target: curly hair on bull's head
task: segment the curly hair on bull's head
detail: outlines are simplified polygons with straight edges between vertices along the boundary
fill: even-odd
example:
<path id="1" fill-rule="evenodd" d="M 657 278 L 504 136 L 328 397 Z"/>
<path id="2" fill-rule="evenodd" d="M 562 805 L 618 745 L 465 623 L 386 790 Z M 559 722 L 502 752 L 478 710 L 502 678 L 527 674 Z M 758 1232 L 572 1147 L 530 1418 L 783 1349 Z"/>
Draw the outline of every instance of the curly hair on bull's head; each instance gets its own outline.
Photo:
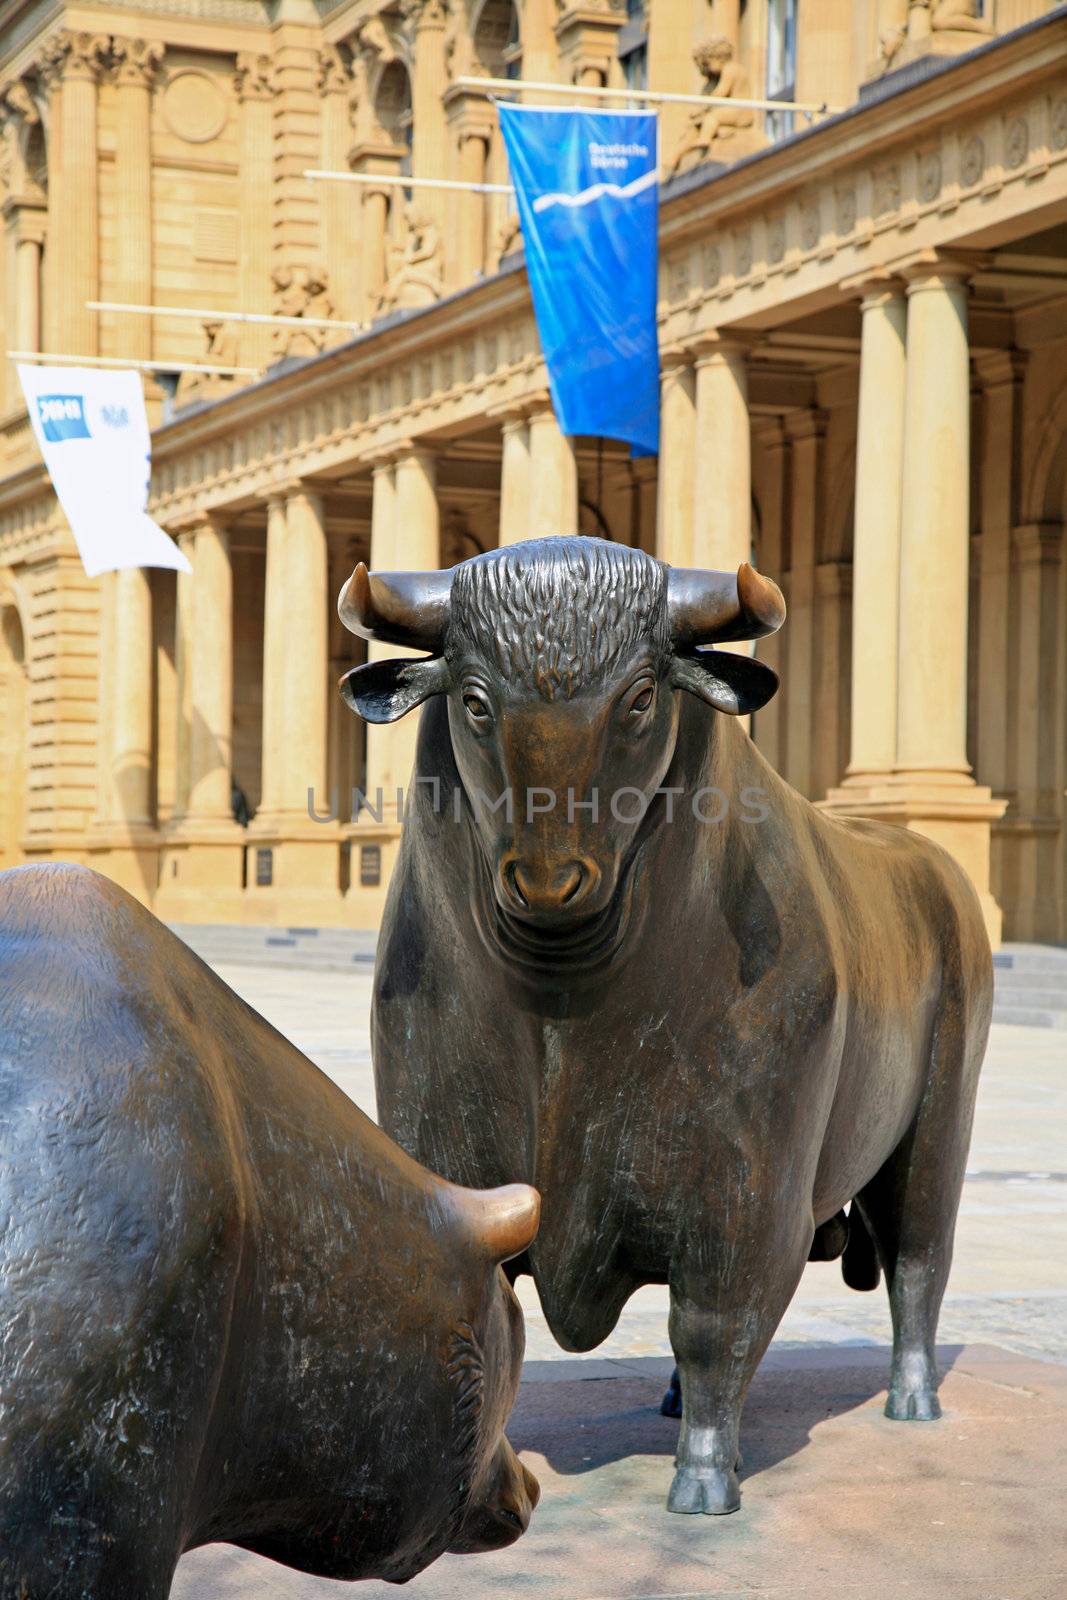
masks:
<path id="1" fill-rule="evenodd" d="M 511 682 L 523 682 L 547 700 L 572 697 L 583 685 L 607 678 L 639 641 L 647 640 L 657 661 L 670 656 L 670 633 L 665 565 L 640 550 L 569 535 L 505 548 L 468 560 L 455 569 L 445 655 L 451 660 L 471 649 L 493 664 Z"/>

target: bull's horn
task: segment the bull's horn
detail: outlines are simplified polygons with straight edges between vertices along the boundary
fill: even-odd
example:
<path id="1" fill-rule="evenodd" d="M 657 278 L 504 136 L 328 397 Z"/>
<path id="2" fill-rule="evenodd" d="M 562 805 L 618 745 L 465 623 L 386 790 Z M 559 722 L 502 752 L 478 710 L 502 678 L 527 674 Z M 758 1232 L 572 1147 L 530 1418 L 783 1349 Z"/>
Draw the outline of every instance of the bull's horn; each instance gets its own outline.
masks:
<path id="1" fill-rule="evenodd" d="M 747 563 L 742 563 L 736 575 L 726 572 L 671 568 L 668 573 L 668 602 L 673 639 L 676 647 L 682 650 L 703 644 L 755 639 L 772 633 L 782 626 L 786 613 L 784 597 L 776 584 L 760 574 Z"/>
<path id="2" fill-rule="evenodd" d="M 461 1219 L 474 1243 L 492 1262 L 501 1263 L 522 1253 L 532 1242 L 538 1230 L 541 1200 L 537 1190 L 526 1184 L 517 1183 L 486 1191 L 450 1186 L 452 1207 Z"/>
<path id="3" fill-rule="evenodd" d="M 361 561 L 338 596 L 338 613 L 343 623 L 350 631 L 364 638 L 440 653 L 447 625 L 452 571 L 371 574 Z"/>

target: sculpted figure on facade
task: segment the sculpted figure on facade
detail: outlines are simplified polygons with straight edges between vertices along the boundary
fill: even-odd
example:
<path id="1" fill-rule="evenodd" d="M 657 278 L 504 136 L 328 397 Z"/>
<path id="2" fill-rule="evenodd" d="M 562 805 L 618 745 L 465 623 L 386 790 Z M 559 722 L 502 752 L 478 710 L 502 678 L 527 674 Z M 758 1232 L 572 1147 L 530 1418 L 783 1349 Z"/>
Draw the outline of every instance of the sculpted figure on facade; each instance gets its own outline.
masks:
<path id="1" fill-rule="evenodd" d="M 443 246 L 439 227 L 429 214 L 413 206 L 405 213 L 405 236 L 402 244 L 392 246 L 389 253 L 387 280 L 379 300 L 378 313 L 383 315 L 394 310 L 426 306 L 440 298 L 443 284 Z"/>
<path id="2" fill-rule="evenodd" d="M 669 175 L 674 176 L 720 154 L 723 159 L 733 159 L 742 152 L 737 146 L 743 142 L 748 149 L 754 126 L 754 112 L 750 109 L 713 105 L 694 110 L 672 161 Z M 734 58 L 734 46 L 724 35 L 714 35 L 699 46 L 693 53 L 694 62 L 705 76 L 705 92 L 718 98 L 751 98 L 752 91 L 747 72 Z"/>
<path id="3" fill-rule="evenodd" d="M 335 316 L 335 308 L 328 292 L 328 274 L 322 266 L 316 265 L 311 267 L 278 267 L 272 273 L 275 314 L 286 317 L 327 319 Z M 275 360 L 291 357 L 314 355 L 324 349 L 330 329 L 311 326 L 305 329 L 283 326 L 275 329 L 272 340 L 272 353 Z"/>

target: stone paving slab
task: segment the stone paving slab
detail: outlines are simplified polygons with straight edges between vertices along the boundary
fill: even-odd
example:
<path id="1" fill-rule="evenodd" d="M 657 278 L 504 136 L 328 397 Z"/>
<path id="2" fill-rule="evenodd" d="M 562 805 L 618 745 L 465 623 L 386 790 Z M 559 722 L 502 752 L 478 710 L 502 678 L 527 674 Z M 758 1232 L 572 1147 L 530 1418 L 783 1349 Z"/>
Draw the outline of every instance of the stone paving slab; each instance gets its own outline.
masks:
<path id="1" fill-rule="evenodd" d="M 979 1345 L 941 1348 L 943 1420 L 935 1424 L 895 1424 L 882 1417 L 889 1353 L 886 1347 L 772 1349 L 752 1387 L 743 1425 L 743 1506 L 728 1518 L 674 1517 L 663 1510 L 678 1425 L 657 1415 L 666 1362 L 660 1360 L 534 1363 L 526 1375 L 509 1432 L 542 1485 L 542 1499 L 527 1536 L 509 1550 L 485 1556 L 443 1558 L 407 1586 L 413 1600 L 497 1600 L 530 1594 L 545 1600 L 788 1600 L 884 1600 L 1061 1600 L 1067 1592 L 1067 1368 Z M 329 1600 L 348 1586 L 303 1576 L 231 1547 L 211 1546 L 182 1559 L 173 1600 Z M 386 1600 L 396 1587 L 373 1581 L 348 1590 L 365 1600 Z"/>

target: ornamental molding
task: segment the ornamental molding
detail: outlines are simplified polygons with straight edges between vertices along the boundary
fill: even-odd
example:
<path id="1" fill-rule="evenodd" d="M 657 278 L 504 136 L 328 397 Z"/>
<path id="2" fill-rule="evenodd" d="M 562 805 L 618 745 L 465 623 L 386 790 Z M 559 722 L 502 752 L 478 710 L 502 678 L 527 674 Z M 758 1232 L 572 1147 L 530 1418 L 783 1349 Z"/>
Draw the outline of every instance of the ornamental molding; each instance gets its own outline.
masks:
<path id="1" fill-rule="evenodd" d="M 234 89 L 238 101 L 255 100 L 270 100 L 275 92 L 274 69 L 271 57 L 267 53 L 239 52 L 236 57 L 234 77 Z"/>
<path id="2" fill-rule="evenodd" d="M 117 82 L 121 85 L 151 88 L 160 73 L 165 54 L 165 47 L 162 43 L 141 38 L 116 37 L 111 40 L 111 56 Z"/>

